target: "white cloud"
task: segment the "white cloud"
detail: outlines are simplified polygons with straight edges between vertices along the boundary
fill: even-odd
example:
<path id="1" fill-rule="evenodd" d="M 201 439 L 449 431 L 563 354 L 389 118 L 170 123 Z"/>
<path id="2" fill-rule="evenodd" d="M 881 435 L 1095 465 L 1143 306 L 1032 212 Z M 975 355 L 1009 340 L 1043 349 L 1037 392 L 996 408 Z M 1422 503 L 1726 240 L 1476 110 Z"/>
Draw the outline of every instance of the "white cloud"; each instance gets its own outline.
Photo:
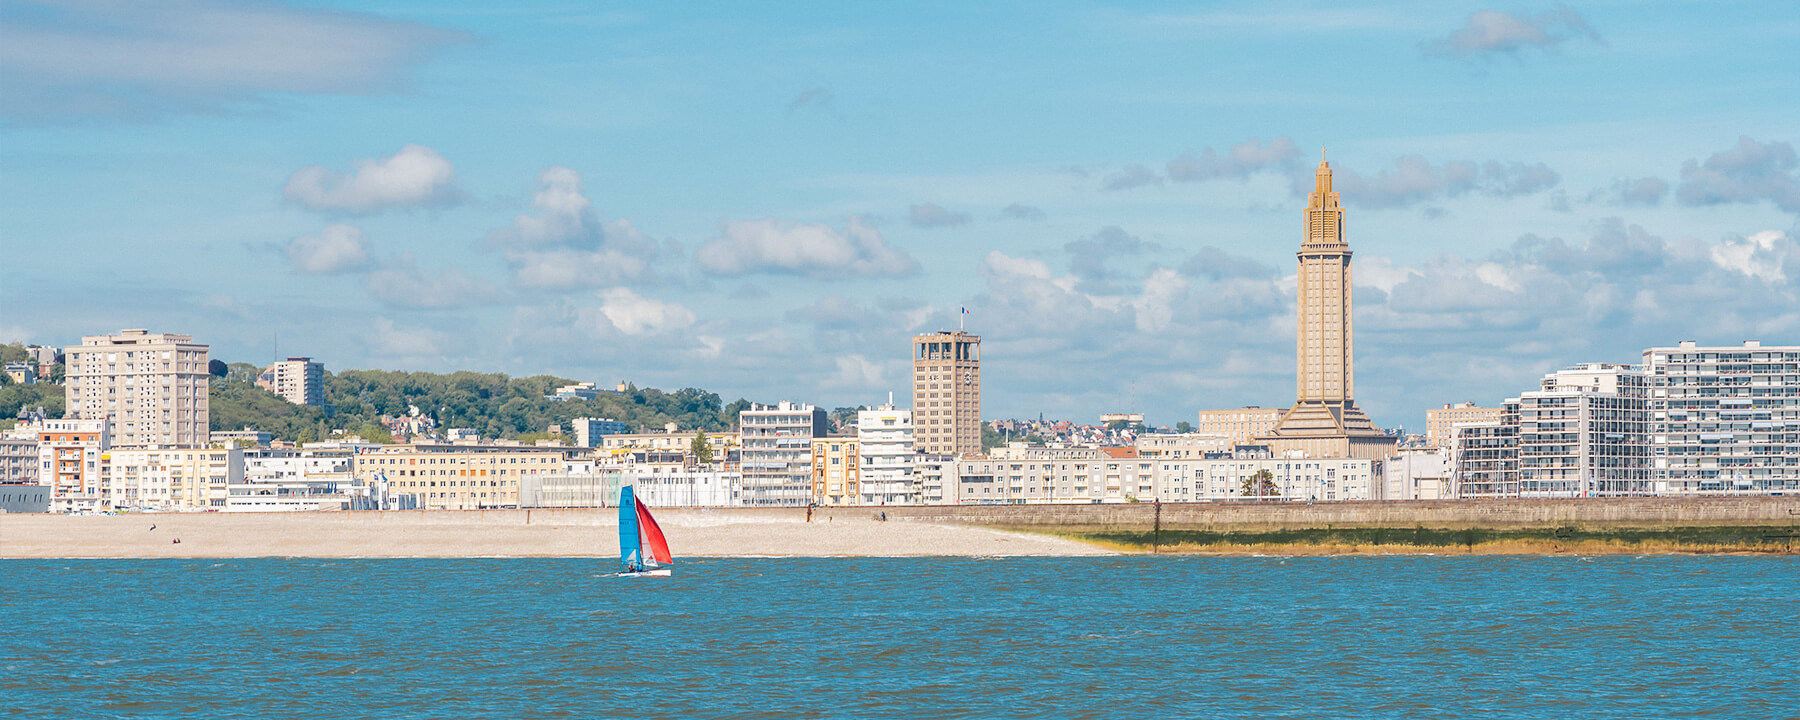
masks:
<path id="1" fill-rule="evenodd" d="M 1771 230 L 1757 233 L 1745 238 L 1730 238 L 1711 248 L 1708 255 L 1719 267 L 1774 285 L 1786 285 L 1790 279 L 1787 268 L 1790 256 L 1794 255 L 1795 245 L 1784 232 Z M 1800 256 L 1795 256 L 1795 261 L 1800 261 Z"/>
<path id="2" fill-rule="evenodd" d="M 1780 142 L 1761 143 L 1748 137 L 1741 137 L 1735 146 L 1709 156 L 1704 162 L 1688 161 L 1683 164 L 1677 197 L 1684 205 L 1707 205 L 1768 200 L 1784 211 L 1800 213 L 1800 158 L 1790 143 Z"/>
<path id="3" fill-rule="evenodd" d="M 538 213 L 517 215 L 509 226 L 488 233 L 487 246 L 503 249 L 516 285 L 529 289 L 562 290 L 613 285 L 645 277 L 659 250 L 657 242 L 643 235 L 627 220 L 602 221 L 592 201 L 587 197 L 580 173 L 566 167 L 550 167 L 540 172 L 532 204 Z"/>
<path id="4" fill-rule="evenodd" d="M 290 7 L 274 3 L 242 3 L 217 0 L 168 0 L 155 2 L 55 3 L 56 7 L 20 7 L 0 23 L 0 75 L 6 78 L 8 102 L 0 103 L 0 116 L 18 122 L 62 122 L 91 118 L 144 118 L 179 112 L 215 112 L 285 94 L 367 95 L 399 88 L 407 71 L 446 46 L 466 40 L 460 33 L 345 10 Z"/>
<path id="5" fill-rule="evenodd" d="M 852 390 L 872 393 L 886 387 L 886 362 L 873 361 L 861 354 L 850 354 L 834 357 L 836 371 L 826 378 L 820 383 L 821 387 Z"/>
<path id="6" fill-rule="evenodd" d="M 493 299 L 496 295 L 494 288 L 488 283 L 475 279 L 456 269 L 445 269 L 435 273 L 419 269 L 412 255 L 404 255 L 367 274 L 365 285 L 370 293 L 379 300 L 393 307 L 430 310 L 453 308 L 472 305 Z"/>
<path id="7" fill-rule="evenodd" d="M 443 206 L 460 202 L 462 195 L 455 185 L 455 173 L 451 163 L 432 148 L 410 143 L 393 155 L 376 160 L 358 160 L 353 173 L 337 173 L 321 166 L 309 166 L 292 173 L 283 191 L 286 198 L 311 210 L 352 214 L 366 214 L 391 209 Z"/>
<path id="8" fill-rule="evenodd" d="M 1104 180 L 1102 186 L 1102 190 L 1119 190 L 1130 189 L 1150 185 L 1158 185 L 1162 184 L 1162 178 L 1156 172 L 1141 164 L 1133 164 L 1113 173 Z"/>
<path id="9" fill-rule="evenodd" d="M 800 223 L 771 219 L 729 221 L 723 225 L 720 236 L 704 244 L 694 256 L 703 271 L 717 275 L 739 275 L 760 272 L 785 273 L 827 278 L 874 277 L 898 277 L 916 274 L 920 268 L 917 262 L 903 252 L 891 248 L 877 230 L 858 217 L 851 217 L 842 232 L 822 223 Z"/>
<path id="10" fill-rule="evenodd" d="M 1004 207 L 1001 211 L 1003 216 L 1010 219 L 1032 221 L 1040 221 L 1046 219 L 1046 215 L 1043 210 L 1034 206 L 1025 205 L 1015 202 Z"/>
<path id="11" fill-rule="evenodd" d="M 1283 136 L 1273 139 L 1265 144 L 1255 138 L 1233 146 L 1222 155 L 1209 146 L 1197 155 L 1191 151 L 1184 153 L 1169 163 L 1166 171 L 1169 179 L 1179 182 L 1195 182 L 1219 179 L 1243 179 L 1258 171 L 1293 167 L 1300 153 L 1291 137 Z"/>
<path id="12" fill-rule="evenodd" d="M 665 302 L 643 297 L 629 289 L 620 287 L 606 290 L 600 294 L 602 301 L 598 311 L 611 325 L 627 335 L 645 335 L 690 327 L 696 320 L 695 314 L 678 303 Z"/>
<path id="13" fill-rule="evenodd" d="M 908 213 L 908 222 L 918 228 L 931 228 L 955 226 L 967 224 L 971 221 L 970 213 L 951 211 L 935 203 L 925 203 L 911 206 Z"/>
<path id="14" fill-rule="evenodd" d="M 1570 40 L 1583 38 L 1598 42 L 1599 36 L 1578 13 L 1564 5 L 1532 16 L 1510 14 L 1491 10 L 1481 10 L 1471 14 L 1463 27 L 1444 38 L 1423 43 L 1420 48 L 1428 54 L 1441 57 L 1460 58 L 1497 54 L 1517 55 L 1524 50 L 1534 48 L 1547 52 L 1554 51 L 1562 44 Z"/>
<path id="15" fill-rule="evenodd" d="M 368 266 L 370 258 L 364 232 L 358 227 L 341 223 L 327 226 L 319 234 L 294 237 L 285 249 L 286 258 L 295 268 L 303 272 L 318 274 L 338 273 L 362 269 Z"/>
<path id="16" fill-rule="evenodd" d="M 1420 156 L 1404 156 L 1397 159 L 1394 167 L 1366 176 L 1352 169 L 1340 167 L 1334 168 L 1334 189 L 1341 193 L 1346 202 L 1368 208 L 1400 208 L 1471 193 L 1479 193 L 1493 197 L 1513 197 L 1534 194 L 1551 188 L 1560 182 L 1560 175 L 1544 164 L 1491 161 L 1481 163 L 1465 160 L 1449 161 L 1437 166 Z M 1314 173 L 1292 175 L 1293 189 L 1297 195 L 1310 192 L 1314 185 Z"/>
<path id="17" fill-rule="evenodd" d="M 388 317 L 376 317 L 373 330 L 366 338 L 370 353 L 377 356 L 414 358 L 439 355 L 447 338 L 443 332 L 427 329 L 401 329 Z"/>

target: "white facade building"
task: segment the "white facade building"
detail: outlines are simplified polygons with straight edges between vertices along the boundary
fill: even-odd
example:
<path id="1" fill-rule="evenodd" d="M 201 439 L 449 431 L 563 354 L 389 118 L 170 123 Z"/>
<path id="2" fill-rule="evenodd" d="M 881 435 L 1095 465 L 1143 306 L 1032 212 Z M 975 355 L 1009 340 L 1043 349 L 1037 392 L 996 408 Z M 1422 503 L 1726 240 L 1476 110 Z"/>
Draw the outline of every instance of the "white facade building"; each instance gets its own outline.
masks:
<path id="1" fill-rule="evenodd" d="M 898 409 L 889 404 L 877 409 L 858 411 L 857 439 L 860 455 L 860 489 L 858 501 L 866 505 L 899 504 L 915 503 L 919 501 L 913 470 L 917 457 L 914 447 L 914 429 L 911 411 Z"/>
<path id="2" fill-rule="evenodd" d="M 1546 375 L 1537 391 L 1523 393 L 1518 399 L 1518 490 L 1520 497 L 1572 497 L 1638 495 L 1651 494 L 1647 401 L 1644 375 L 1633 365 L 1589 363 Z"/>
<path id="3" fill-rule="evenodd" d="M 1649 383 L 1654 480 L 1660 494 L 1761 494 L 1800 491 L 1800 346 L 1765 346 L 1753 340 L 1738 346 L 1704 346 L 1684 341 L 1673 347 L 1655 347 L 1644 350 L 1644 366 Z"/>
<path id="4" fill-rule="evenodd" d="M 811 405 L 784 401 L 776 405 L 754 405 L 740 413 L 739 422 L 742 446 L 741 459 L 744 504 L 751 506 L 804 506 L 812 501 L 812 438 L 826 436 L 826 412 Z"/>
<path id="5" fill-rule="evenodd" d="M 261 373 L 255 381 L 256 385 L 297 405 L 324 405 L 323 379 L 324 369 L 322 363 L 313 362 L 310 357 L 290 357 L 283 361 L 273 363 Z"/>
<path id="6" fill-rule="evenodd" d="M 221 510 L 227 506 L 228 486 L 242 482 L 244 475 L 244 450 L 235 448 L 226 449 L 164 448 L 160 449 L 115 448 L 102 454 L 102 468 L 108 493 L 108 503 L 112 509 L 182 510 Z"/>

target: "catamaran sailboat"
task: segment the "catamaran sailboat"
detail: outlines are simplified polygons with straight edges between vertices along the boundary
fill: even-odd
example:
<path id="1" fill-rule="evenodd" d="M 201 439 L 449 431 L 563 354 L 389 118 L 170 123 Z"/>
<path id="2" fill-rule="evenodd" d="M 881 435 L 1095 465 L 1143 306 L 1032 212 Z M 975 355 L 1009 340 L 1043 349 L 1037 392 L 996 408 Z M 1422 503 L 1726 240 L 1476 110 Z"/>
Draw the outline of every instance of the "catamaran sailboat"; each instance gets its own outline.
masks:
<path id="1" fill-rule="evenodd" d="M 619 577 L 667 577 L 671 575 L 672 556 L 665 538 L 659 526 L 644 503 L 635 498 L 632 486 L 621 487 L 619 524 L 620 538 L 620 552 L 623 569 Z"/>

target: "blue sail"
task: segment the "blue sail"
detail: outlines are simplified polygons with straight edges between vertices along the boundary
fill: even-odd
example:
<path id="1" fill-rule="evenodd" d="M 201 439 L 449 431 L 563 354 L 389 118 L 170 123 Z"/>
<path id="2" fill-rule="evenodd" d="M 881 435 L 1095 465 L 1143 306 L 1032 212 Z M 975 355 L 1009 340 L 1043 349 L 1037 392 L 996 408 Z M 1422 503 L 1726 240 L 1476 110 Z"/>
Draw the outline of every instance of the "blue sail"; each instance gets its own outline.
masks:
<path id="1" fill-rule="evenodd" d="M 632 487 L 628 485 L 621 488 L 619 508 L 620 555 L 624 570 L 629 572 L 643 569 L 640 529 L 636 511 L 636 503 Z"/>

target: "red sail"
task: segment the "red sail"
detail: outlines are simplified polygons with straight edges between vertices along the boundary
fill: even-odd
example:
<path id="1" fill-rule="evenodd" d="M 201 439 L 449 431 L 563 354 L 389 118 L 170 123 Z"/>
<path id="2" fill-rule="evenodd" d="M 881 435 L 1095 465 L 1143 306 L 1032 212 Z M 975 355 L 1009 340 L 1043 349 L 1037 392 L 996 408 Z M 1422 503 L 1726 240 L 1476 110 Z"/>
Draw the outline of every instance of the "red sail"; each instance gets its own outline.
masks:
<path id="1" fill-rule="evenodd" d="M 668 564 L 672 563 L 672 557 L 666 540 L 659 526 L 650 513 L 646 505 L 640 500 L 636 500 L 636 512 L 642 532 L 652 556 L 657 563 Z"/>

